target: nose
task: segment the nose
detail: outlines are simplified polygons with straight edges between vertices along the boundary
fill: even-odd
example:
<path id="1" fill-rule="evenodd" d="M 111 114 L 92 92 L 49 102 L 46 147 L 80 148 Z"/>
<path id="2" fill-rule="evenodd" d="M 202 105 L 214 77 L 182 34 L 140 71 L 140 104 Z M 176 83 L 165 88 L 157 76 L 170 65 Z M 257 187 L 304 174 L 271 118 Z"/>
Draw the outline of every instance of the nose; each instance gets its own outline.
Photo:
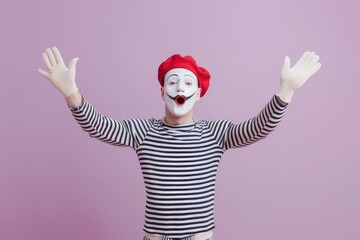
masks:
<path id="1" fill-rule="evenodd" d="M 183 81 L 179 81 L 177 85 L 177 92 L 184 92 L 184 85 L 185 85 Z"/>

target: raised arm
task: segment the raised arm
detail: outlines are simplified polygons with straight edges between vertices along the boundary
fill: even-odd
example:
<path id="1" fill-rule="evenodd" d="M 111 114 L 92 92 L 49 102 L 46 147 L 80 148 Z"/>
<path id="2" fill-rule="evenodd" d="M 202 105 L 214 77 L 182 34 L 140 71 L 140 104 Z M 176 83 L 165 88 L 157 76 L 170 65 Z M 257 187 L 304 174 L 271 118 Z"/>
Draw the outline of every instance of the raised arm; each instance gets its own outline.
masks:
<path id="1" fill-rule="evenodd" d="M 103 115 L 94 108 L 87 100 L 83 98 L 78 89 L 75 82 L 75 68 L 78 58 L 72 58 L 68 67 L 65 65 L 59 50 L 55 47 L 47 49 L 42 55 L 48 71 L 40 69 L 38 71 L 41 75 L 48 79 L 54 86 L 65 98 L 75 119 L 84 131 L 86 131 L 90 136 L 110 144 L 121 146 L 129 146 L 135 149 L 145 136 L 149 127 L 149 121 L 136 119 L 126 120 L 116 120 Z"/>
<path id="2" fill-rule="evenodd" d="M 321 65 L 319 62 L 319 57 L 313 52 L 306 51 L 294 66 L 290 68 L 290 61 L 289 57 L 286 57 L 281 71 L 281 78 L 279 87 L 271 101 L 269 102 L 257 116 L 241 123 L 237 124 L 230 124 L 224 138 L 224 148 L 230 148 L 246 146 L 266 137 L 271 131 L 273 131 L 280 122 L 285 112 L 288 103 L 290 103 L 294 92 L 298 89 L 313 75 L 320 69 Z"/>
<path id="3" fill-rule="evenodd" d="M 71 107 L 76 108 L 80 106 L 81 104 L 82 97 L 76 85 L 75 81 L 75 77 L 76 69 L 75 71 L 76 64 L 79 58 L 76 57 L 71 60 L 68 67 L 64 63 L 63 59 L 57 47 L 52 48 L 47 48 L 45 52 L 42 55 L 45 64 L 47 68 L 47 72 L 39 68 L 38 71 L 42 76 L 49 80 L 58 91 L 65 97 L 67 102 Z"/>

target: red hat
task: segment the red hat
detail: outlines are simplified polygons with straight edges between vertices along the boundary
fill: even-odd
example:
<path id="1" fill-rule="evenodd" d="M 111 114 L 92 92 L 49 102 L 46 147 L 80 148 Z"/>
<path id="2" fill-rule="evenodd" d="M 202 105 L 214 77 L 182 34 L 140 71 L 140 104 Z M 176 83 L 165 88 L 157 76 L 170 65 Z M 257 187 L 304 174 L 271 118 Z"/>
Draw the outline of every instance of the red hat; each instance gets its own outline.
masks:
<path id="1" fill-rule="evenodd" d="M 174 54 L 174 55 L 170 57 L 159 66 L 158 71 L 158 80 L 161 86 L 163 86 L 164 82 L 164 77 L 167 72 L 172 69 L 177 68 L 183 68 L 188 70 L 192 72 L 197 76 L 199 88 L 201 88 L 200 97 L 204 96 L 209 86 L 210 80 L 210 75 L 208 71 L 204 68 L 200 67 L 197 65 L 195 60 L 190 56 L 185 56 L 183 57 L 179 54 Z"/>

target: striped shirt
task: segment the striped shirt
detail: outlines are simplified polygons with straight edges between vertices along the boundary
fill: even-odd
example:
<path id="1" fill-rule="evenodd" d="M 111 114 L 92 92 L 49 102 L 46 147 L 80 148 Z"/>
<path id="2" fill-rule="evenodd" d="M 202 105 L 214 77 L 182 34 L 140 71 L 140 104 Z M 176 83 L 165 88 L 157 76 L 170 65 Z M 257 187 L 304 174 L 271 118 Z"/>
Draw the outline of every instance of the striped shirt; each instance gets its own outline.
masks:
<path id="1" fill-rule="evenodd" d="M 101 115 L 84 97 L 81 106 L 75 109 L 70 108 L 75 119 L 90 136 L 113 145 L 131 147 L 136 151 L 142 172 L 146 190 L 146 205 L 144 231 L 153 234 L 157 234 L 174 238 L 184 238 L 201 232 L 205 232 L 214 228 L 214 202 L 215 180 L 219 162 L 223 154 L 227 149 L 243 147 L 253 143 L 267 136 L 279 123 L 287 106 L 283 104 L 274 96 L 256 117 L 237 124 L 227 120 L 198 120 L 192 123 L 183 125 L 169 125 L 161 119 L 139 119 L 117 120 Z"/>

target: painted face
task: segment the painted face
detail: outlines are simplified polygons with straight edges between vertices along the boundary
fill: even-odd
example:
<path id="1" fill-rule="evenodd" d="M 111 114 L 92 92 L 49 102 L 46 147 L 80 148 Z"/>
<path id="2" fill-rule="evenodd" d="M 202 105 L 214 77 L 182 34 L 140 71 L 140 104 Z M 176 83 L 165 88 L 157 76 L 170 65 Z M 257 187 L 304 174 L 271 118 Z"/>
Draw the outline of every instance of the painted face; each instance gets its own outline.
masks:
<path id="1" fill-rule="evenodd" d="M 164 96 L 165 104 L 168 110 L 177 117 L 181 117 L 187 115 L 192 109 L 195 103 L 200 97 L 200 90 L 198 87 L 198 81 L 196 75 L 192 72 L 186 69 L 180 68 L 176 68 L 169 71 L 165 74 L 164 81 Z"/>

